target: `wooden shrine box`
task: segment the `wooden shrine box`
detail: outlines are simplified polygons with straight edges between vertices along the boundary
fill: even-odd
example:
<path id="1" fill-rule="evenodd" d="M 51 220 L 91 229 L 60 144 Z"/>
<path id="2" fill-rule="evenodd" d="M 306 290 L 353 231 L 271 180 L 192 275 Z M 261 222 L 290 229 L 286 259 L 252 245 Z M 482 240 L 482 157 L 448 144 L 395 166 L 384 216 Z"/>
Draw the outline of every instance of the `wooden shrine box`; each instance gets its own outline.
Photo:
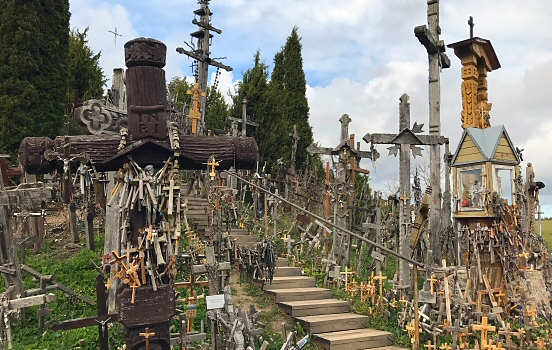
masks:
<path id="1" fill-rule="evenodd" d="M 503 125 L 483 129 L 473 128 L 465 128 L 457 150 L 452 160 L 454 193 L 455 197 L 454 208 L 456 219 L 480 218 L 488 218 L 495 217 L 491 207 L 485 204 L 489 202 L 487 196 L 495 193 L 507 201 L 508 205 L 515 205 L 514 182 L 517 168 L 520 163 L 520 159 Z"/>

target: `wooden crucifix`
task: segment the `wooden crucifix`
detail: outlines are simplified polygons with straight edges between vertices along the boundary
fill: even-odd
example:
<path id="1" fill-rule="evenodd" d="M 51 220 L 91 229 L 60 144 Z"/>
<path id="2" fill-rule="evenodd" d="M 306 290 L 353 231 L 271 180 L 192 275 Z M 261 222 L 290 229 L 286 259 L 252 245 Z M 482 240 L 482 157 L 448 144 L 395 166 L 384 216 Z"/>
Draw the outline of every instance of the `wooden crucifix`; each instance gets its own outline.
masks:
<path id="1" fill-rule="evenodd" d="M 107 307 L 107 294 L 104 279 L 104 275 L 100 273 L 97 277 L 96 289 L 98 312 L 97 316 L 93 316 L 65 321 L 52 325 L 52 331 L 61 331 L 93 326 L 98 325 L 100 348 L 102 350 L 109 350 L 108 333 L 108 324 L 114 322 L 118 322 L 118 314 L 116 313 L 108 314 Z"/>
<path id="2" fill-rule="evenodd" d="M 350 199 L 352 199 L 351 189 L 354 189 L 354 177 L 356 172 L 361 170 L 366 173 L 370 173 L 366 170 L 361 169 L 357 166 L 362 158 L 367 158 L 375 161 L 380 155 L 372 148 L 371 152 L 360 151 L 359 144 L 355 146 L 354 135 L 349 135 L 348 129 L 351 118 L 345 113 L 339 120 L 341 124 L 340 143 L 336 148 L 319 147 L 311 145 L 307 148 L 307 152 L 311 155 L 318 154 L 334 156 L 333 155 L 339 156 L 336 179 L 336 184 L 334 212 L 335 223 L 340 227 L 347 228 L 348 222 L 347 218 L 349 210 Z M 348 260 L 351 247 L 349 236 L 343 234 L 338 230 L 334 230 L 333 244 L 332 249 L 332 259 L 337 260 L 338 264 L 345 266 Z"/>
<path id="3" fill-rule="evenodd" d="M 198 20 L 194 18 L 192 23 L 198 26 L 198 30 L 190 34 L 193 40 L 197 40 L 197 49 L 194 44 L 188 45 L 193 51 L 188 51 L 179 46 L 176 50 L 179 54 L 184 54 L 197 61 L 197 68 L 196 75 L 199 86 L 202 91 L 206 91 L 207 87 L 209 66 L 213 66 L 228 71 L 233 71 L 232 67 L 223 64 L 210 58 L 210 53 L 211 40 L 213 37 L 212 31 L 220 35 L 223 31 L 216 28 L 211 25 L 211 17 L 212 13 L 209 7 L 209 1 L 199 1 L 201 7 L 193 12 L 201 18 Z M 199 133 L 203 134 L 206 102 L 206 98 L 202 97 L 200 100 L 201 120 Z"/>
<path id="4" fill-rule="evenodd" d="M 258 127 L 259 123 L 253 122 L 247 119 L 247 105 L 248 101 L 244 98 L 242 101 L 242 118 L 240 119 L 228 116 L 228 120 L 239 123 L 241 122 L 242 126 L 240 137 L 246 137 L 247 135 L 247 125 Z"/>
<path id="5" fill-rule="evenodd" d="M 443 136 L 435 137 L 428 135 L 418 135 L 422 132 L 423 124 L 414 123 L 414 127 L 410 128 L 410 108 L 409 97 L 406 93 L 400 97 L 399 114 L 399 134 L 366 134 L 363 138 L 365 142 L 373 144 L 395 144 L 389 148 L 389 155 L 396 155 L 400 152 L 399 160 L 400 164 L 400 192 L 399 197 L 402 202 L 400 206 L 399 253 L 405 255 L 410 255 L 411 251 L 409 246 L 410 228 L 411 221 L 410 212 L 410 197 L 411 193 L 410 174 L 410 153 L 411 149 L 414 156 L 422 156 L 420 145 L 444 144 L 446 140 Z M 399 262 L 399 285 L 406 286 L 411 284 L 410 274 L 408 264 L 401 259 Z"/>
<path id="6" fill-rule="evenodd" d="M 296 174 L 296 154 L 298 143 L 300 139 L 299 134 L 298 135 L 296 124 L 294 124 L 293 127 L 293 132 L 288 135 L 291 139 L 293 143 L 292 147 L 292 151 L 290 165 L 290 175 L 295 176 Z"/>
<path id="7" fill-rule="evenodd" d="M 192 119 L 192 125 L 191 134 L 197 134 L 197 124 L 201 119 L 202 112 L 200 109 L 199 103 L 200 97 L 205 97 L 206 93 L 199 87 L 199 83 L 196 83 L 192 89 L 187 91 L 187 94 L 192 95 L 192 107 L 189 112 L 189 118 Z"/>
<path id="8" fill-rule="evenodd" d="M 427 19 L 429 24 L 415 27 L 414 32 L 419 41 L 427 50 L 429 62 L 429 135 L 436 138 L 440 138 L 440 75 L 441 69 L 450 67 L 450 60 L 445 53 L 446 49 L 444 42 L 439 37 L 441 30 L 439 23 L 439 0 L 428 0 Z M 433 252 L 434 259 L 434 263 L 440 264 L 441 254 L 441 249 L 439 240 L 441 200 L 442 196 L 441 189 L 441 167 L 440 144 L 435 143 L 430 146 L 430 185 L 433 189 L 430 210 L 430 248 Z"/>

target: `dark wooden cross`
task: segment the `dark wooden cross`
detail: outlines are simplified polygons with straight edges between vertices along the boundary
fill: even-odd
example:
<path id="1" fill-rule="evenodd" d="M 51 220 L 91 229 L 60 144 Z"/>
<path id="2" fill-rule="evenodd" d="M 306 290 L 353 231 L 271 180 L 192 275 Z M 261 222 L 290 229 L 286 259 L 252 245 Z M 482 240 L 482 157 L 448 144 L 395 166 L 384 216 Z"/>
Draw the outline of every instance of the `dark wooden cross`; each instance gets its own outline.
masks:
<path id="1" fill-rule="evenodd" d="M 473 29 L 475 24 L 473 20 L 473 18 L 474 17 L 470 16 L 468 22 L 468 24 L 470 28 L 470 39 L 474 38 L 473 37 Z"/>
<path id="2" fill-rule="evenodd" d="M 247 125 L 249 125 L 257 127 L 260 125 L 259 124 L 255 122 L 253 122 L 247 119 L 247 105 L 248 101 L 244 98 L 242 101 L 242 118 L 240 119 L 232 117 L 228 117 L 228 120 L 239 123 L 241 122 L 242 126 L 241 133 L 240 137 L 246 137 L 247 135 Z"/>
<path id="3" fill-rule="evenodd" d="M 72 103 L 68 103 L 65 105 L 67 112 L 68 110 L 70 114 L 73 115 L 75 109 L 82 106 L 84 104 L 80 103 L 79 102 L 79 91 L 78 89 L 74 89 L 74 98 Z"/>
<path id="4" fill-rule="evenodd" d="M 429 134 L 437 139 L 440 135 L 440 78 L 441 68 L 450 68 L 450 60 L 445 53 L 446 49 L 444 41 L 440 40 L 441 29 L 439 23 L 439 0 L 428 1 L 427 16 L 427 25 L 417 26 L 414 30 L 415 35 L 428 52 L 429 68 Z M 430 185 L 433 190 L 430 211 L 430 246 L 433 251 L 434 262 L 440 264 L 441 251 L 439 234 L 440 226 L 440 215 L 442 199 L 441 186 L 441 152 L 439 144 L 434 144 L 430 146 Z"/>
<path id="5" fill-rule="evenodd" d="M 399 252 L 404 255 L 410 255 L 410 251 L 408 234 L 410 222 L 410 197 L 411 193 L 410 176 L 410 151 L 415 156 L 422 156 L 420 145 L 426 145 L 443 144 L 447 141 L 443 136 L 435 137 L 428 135 L 421 135 L 423 124 L 414 123 L 414 127 L 410 128 L 410 108 L 409 97 L 406 93 L 400 97 L 399 114 L 399 133 L 395 134 L 366 134 L 363 138 L 364 141 L 371 144 L 395 144 L 389 148 L 389 155 L 396 155 L 400 152 L 399 163 L 400 161 L 400 192 L 399 196 L 402 201 L 400 208 Z M 410 285 L 410 276 L 408 264 L 399 259 L 399 279 L 401 285 Z"/>
<path id="6" fill-rule="evenodd" d="M 334 211 L 335 221 L 338 226 L 346 228 L 349 203 L 351 184 L 350 179 L 354 179 L 354 175 L 356 171 L 362 170 L 357 166 L 362 158 L 367 158 L 375 161 L 380 155 L 373 149 L 368 152 L 359 150 L 359 145 L 355 145 L 354 140 L 354 135 L 349 135 L 348 129 L 351 118 L 345 113 L 339 120 L 341 124 L 340 141 L 339 145 L 334 148 L 311 146 L 307 147 L 307 151 L 310 155 L 319 154 L 335 156 L 339 157 L 336 180 L 336 184 L 337 190 L 335 194 L 336 198 Z M 340 234 L 337 230 L 334 233 L 332 251 L 332 257 L 338 261 L 338 264 L 343 265 L 348 261 L 351 245 L 349 236 Z M 348 176 L 348 167 L 351 171 L 351 176 Z"/>
<path id="7" fill-rule="evenodd" d="M 118 33 L 117 28 L 116 26 L 114 30 L 114 31 L 109 30 L 108 32 L 112 33 L 114 36 L 114 44 L 116 47 L 116 41 L 118 36 L 121 37 L 122 37 L 122 35 Z"/>
<path id="8" fill-rule="evenodd" d="M 291 161 L 290 172 L 291 176 L 296 174 L 296 154 L 298 143 L 300 139 L 299 134 L 298 135 L 296 124 L 294 124 L 293 128 L 293 132 L 289 134 L 290 138 L 291 138 L 293 143 L 292 148 Z"/>
<path id="9" fill-rule="evenodd" d="M 104 282 L 104 275 L 100 273 L 96 278 L 97 282 L 96 286 L 97 302 L 98 312 L 97 316 L 93 316 L 65 321 L 52 325 L 52 331 L 61 331 L 74 329 L 93 326 L 97 325 L 99 332 L 100 350 L 109 350 L 108 333 L 108 323 L 118 322 L 118 314 L 116 313 L 108 314 L 107 309 L 107 294 Z"/>

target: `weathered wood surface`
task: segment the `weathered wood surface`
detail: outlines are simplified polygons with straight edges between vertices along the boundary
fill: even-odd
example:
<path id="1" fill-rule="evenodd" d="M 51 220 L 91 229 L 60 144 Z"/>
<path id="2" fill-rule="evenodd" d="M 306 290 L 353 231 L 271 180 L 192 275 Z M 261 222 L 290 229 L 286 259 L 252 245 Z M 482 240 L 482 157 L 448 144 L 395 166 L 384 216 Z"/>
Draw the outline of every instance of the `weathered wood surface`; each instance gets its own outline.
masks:
<path id="1" fill-rule="evenodd" d="M 159 151 L 167 152 L 167 157 L 173 154 L 169 140 L 158 140 L 146 139 L 135 142 L 127 148 L 128 152 L 122 153 L 117 150 L 121 137 L 117 135 L 107 135 L 83 135 L 67 137 L 71 151 L 71 155 L 85 155 L 94 163 L 97 170 L 102 171 L 118 170 L 128 159 L 126 155 L 131 154 L 134 160 L 142 166 L 148 165 L 161 166 L 166 158 L 159 157 Z M 215 137 L 209 136 L 179 134 L 180 142 L 180 152 L 179 163 L 182 169 L 205 169 L 207 161 L 214 154 L 220 165 L 216 170 L 226 170 L 233 166 L 237 169 L 248 169 L 254 167 L 258 158 L 258 147 L 256 141 L 252 138 Z M 46 173 L 57 167 L 62 167 L 62 161 L 53 161 L 49 167 L 41 166 L 42 159 L 50 153 L 57 152 L 64 149 L 65 137 L 58 137 L 52 143 L 53 147 L 34 154 L 33 158 L 22 164 L 26 171 L 42 171 Z M 33 141 L 26 140 L 34 138 L 26 138 L 20 148 L 20 153 L 29 153 L 25 148 Z M 143 146 L 150 142 L 152 152 L 144 152 Z M 132 149 L 136 149 L 136 153 L 132 153 Z M 33 159 L 37 159 L 37 163 L 33 163 Z"/>
<path id="2" fill-rule="evenodd" d="M 149 286 L 141 288 L 136 291 L 134 304 L 131 303 L 132 295 L 132 288 L 125 288 L 118 294 L 119 316 L 119 321 L 127 328 L 143 327 L 155 324 L 169 322 L 176 313 L 175 294 L 173 289 L 166 285 L 158 286 L 157 291 L 153 291 L 153 287 Z"/>
<path id="3" fill-rule="evenodd" d="M 36 188 L 26 188 L 23 190 L 14 189 L 0 192 L 0 206 L 13 206 L 17 205 L 21 210 L 31 210 L 36 205 L 44 201 L 52 200 L 53 192 L 51 187 L 38 187 Z"/>

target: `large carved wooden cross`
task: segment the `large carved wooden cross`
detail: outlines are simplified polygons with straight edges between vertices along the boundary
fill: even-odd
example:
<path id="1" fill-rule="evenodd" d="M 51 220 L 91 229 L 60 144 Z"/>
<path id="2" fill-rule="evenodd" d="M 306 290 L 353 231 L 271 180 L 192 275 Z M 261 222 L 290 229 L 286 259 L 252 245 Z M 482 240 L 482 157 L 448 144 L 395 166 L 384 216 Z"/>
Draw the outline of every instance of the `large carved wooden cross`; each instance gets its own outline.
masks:
<path id="1" fill-rule="evenodd" d="M 241 137 L 246 137 L 247 135 L 247 125 L 249 125 L 257 127 L 260 125 L 259 124 L 255 122 L 253 122 L 247 119 L 247 105 L 248 101 L 245 99 L 243 99 L 242 104 L 242 118 L 240 119 L 228 116 L 228 120 L 229 120 L 233 122 L 241 123 L 242 124 Z"/>
<path id="2" fill-rule="evenodd" d="M 359 168 L 358 165 L 363 157 L 374 161 L 380 156 L 374 148 L 370 151 L 360 151 L 358 146 L 355 146 L 354 135 L 349 135 L 348 126 L 352 119 L 345 113 L 339 120 L 341 124 L 340 142 L 338 146 L 334 148 L 311 146 L 307 147 L 307 152 L 312 155 L 316 154 L 329 155 L 337 155 L 339 158 L 336 180 L 336 187 L 337 187 L 334 213 L 336 225 L 347 229 L 347 217 L 349 210 L 350 201 L 353 198 L 349 192 L 354 186 L 354 179 L 357 172 L 369 173 L 369 171 Z M 342 234 L 336 230 L 333 238 L 332 255 L 333 259 L 337 260 L 340 265 L 347 264 L 351 246 L 350 241 L 350 237 Z"/>
<path id="3" fill-rule="evenodd" d="M 422 155 L 420 145 L 440 145 L 446 143 L 446 138 L 442 136 L 435 137 L 430 135 L 421 135 L 423 124 L 414 123 L 414 127 L 410 128 L 410 109 L 409 96 L 404 93 L 400 98 L 399 127 L 399 134 L 366 134 L 363 138 L 364 141 L 372 145 L 377 144 L 395 144 L 389 147 L 389 155 L 396 155 L 400 152 L 400 198 L 402 201 L 400 208 L 400 223 L 399 238 L 400 244 L 399 249 L 399 253 L 405 255 L 410 255 L 409 239 L 410 211 L 410 193 L 411 189 L 410 180 L 410 151 L 415 156 Z M 408 264 L 399 259 L 399 282 L 401 286 L 410 285 L 410 277 Z"/>
<path id="4" fill-rule="evenodd" d="M 415 27 L 414 32 L 419 41 L 427 49 L 429 64 L 429 134 L 433 137 L 440 137 L 440 76 L 441 68 L 450 68 L 450 60 L 445 53 L 446 48 L 444 42 L 439 37 L 441 30 L 439 23 L 439 0 L 427 0 L 427 26 L 423 25 Z M 433 251 L 435 263 L 440 264 L 441 257 L 439 240 L 440 220 L 441 198 L 441 167 L 440 144 L 434 144 L 430 146 L 430 185 L 433 189 L 430 214 L 430 246 Z"/>

